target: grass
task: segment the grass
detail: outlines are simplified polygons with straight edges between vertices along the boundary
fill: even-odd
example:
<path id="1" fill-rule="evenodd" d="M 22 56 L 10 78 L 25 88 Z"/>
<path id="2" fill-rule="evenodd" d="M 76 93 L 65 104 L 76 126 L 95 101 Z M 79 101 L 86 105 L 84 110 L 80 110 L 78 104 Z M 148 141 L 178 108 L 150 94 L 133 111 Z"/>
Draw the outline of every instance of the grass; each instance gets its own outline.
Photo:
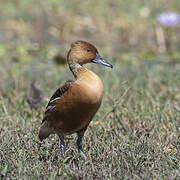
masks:
<path id="1" fill-rule="evenodd" d="M 174 65 L 162 64 L 154 64 L 149 61 L 136 61 L 124 63 L 114 63 L 114 69 L 110 69 L 95 65 L 88 65 L 88 67 L 98 74 L 102 78 L 105 88 L 105 92 L 103 102 L 101 107 L 87 131 L 84 140 L 84 154 L 79 154 L 76 147 L 76 135 L 66 137 L 67 151 L 63 158 L 59 149 L 58 138 L 55 136 L 51 136 L 42 143 L 40 143 L 37 136 L 38 132 L 38 127 L 41 122 L 43 114 L 43 109 L 38 111 L 31 111 L 28 106 L 25 99 L 30 82 L 34 77 L 38 80 L 40 88 L 44 90 L 45 95 L 49 98 L 55 89 L 67 79 L 73 79 L 67 67 L 57 66 L 34 58 L 32 61 L 24 63 L 12 62 L 12 60 L 1 57 L 0 62 L 0 87 L 1 93 L 0 104 L 0 174 L 2 179 L 109 179 L 180 179 L 180 173 L 180 100 L 179 102 L 180 94 L 179 88 L 180 80 L 180 68 L 179 64 Z"/>

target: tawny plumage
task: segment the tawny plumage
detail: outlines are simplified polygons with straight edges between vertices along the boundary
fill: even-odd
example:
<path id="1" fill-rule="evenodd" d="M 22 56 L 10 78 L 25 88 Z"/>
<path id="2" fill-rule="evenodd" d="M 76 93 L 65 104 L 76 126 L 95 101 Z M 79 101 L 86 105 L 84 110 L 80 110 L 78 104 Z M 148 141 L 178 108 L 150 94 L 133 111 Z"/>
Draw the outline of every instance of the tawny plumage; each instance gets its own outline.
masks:
<path id="1" fill-rule="evenodd" d="M 39 129 L 39 137 L 41 141 L 53 133 L 57 134 L 60 139 L 60 146 L 63 153 L 65 152 L 65 148 L 64 137 L 69 134 L 76 133 L 78 134 L 77 145 L 79 150 L 82 151 L 82 139 L 87 128 L 90 122 L 100 107 L 103 95 L 103 85 L 100 79 L 96 74 L 91 71 L 86 69 L 81 65 L 88 63 L 95 63 L 110 67 L 112 68 L 112 65 L 102 59 L 97 50 L 92 44 L 82 41 L 77 41 L 71 45 L 71 49 L 68 53 L 67 59 L 69 67 L 73 74 L 76 80 L 74 81 L 68 81 L 55 92 L 51 98 L 47 106 L 45 111 L 44 118 Z"/>
<path id="2" fill-rule="evenodd" d="M 35 80 L 34 80 L 31 82 L 30 89 L 27 94 L 27 101 L 31 109 L 37 109 L 43 106 L 45 103 L 46 102 L 45 99 L 43 92 L 39 89 L 37 85 L 37 81 Z"/>

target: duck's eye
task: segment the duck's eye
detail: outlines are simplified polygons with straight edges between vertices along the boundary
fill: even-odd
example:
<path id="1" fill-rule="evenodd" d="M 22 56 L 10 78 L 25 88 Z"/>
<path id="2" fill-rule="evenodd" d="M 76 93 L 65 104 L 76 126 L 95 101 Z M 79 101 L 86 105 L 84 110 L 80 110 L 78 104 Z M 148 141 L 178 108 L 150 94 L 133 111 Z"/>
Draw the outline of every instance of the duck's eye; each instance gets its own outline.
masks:
<path id="1" fill-rule="evenodd" d="M 91 50 L 89 49 L 87 49 L 87 52 L 91 52 Z"/>

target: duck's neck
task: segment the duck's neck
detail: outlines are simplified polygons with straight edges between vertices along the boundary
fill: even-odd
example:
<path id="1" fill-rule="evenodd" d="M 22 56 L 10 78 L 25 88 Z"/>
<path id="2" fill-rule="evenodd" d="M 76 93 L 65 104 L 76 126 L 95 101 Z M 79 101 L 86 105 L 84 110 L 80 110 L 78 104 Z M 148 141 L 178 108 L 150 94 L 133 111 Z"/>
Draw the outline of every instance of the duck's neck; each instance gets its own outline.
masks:
<path id="1" fill-rule="evenodd" d="M 77 74 L 82 68 L 83 70 L 83 66 L 79 64 L 74 62 L 72 59 L 71 54 L 70 56 L 71 49 L 68 53 L 67 60 L 68 58 L 68 64 L 71 71 L 76 79 L 77 79 Z"/>
<path id="2" fill-rule="evenodd" d="M 77 64 L 70 62 L 72 63 L 68 63 L 69 65 L 69 67 L 75 78 L 77 79 L 77 73 L 82 69 L 84 68 L 79 64 Z"/>

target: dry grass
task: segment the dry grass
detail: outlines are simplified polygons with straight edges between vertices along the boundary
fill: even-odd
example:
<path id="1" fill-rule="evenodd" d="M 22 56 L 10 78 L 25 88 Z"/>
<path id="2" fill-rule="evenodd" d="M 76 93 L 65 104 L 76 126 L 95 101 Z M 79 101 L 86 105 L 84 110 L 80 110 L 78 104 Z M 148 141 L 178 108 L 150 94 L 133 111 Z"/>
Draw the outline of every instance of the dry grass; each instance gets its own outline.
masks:
<path id="1" fill-rule="evenodd" d="M 0 121 L 1 119 L 0 128 L 0 170 L 2 178 L 23 179 L 97 179 L 178 179 L 180 176 L 180 144 L 179 140 L 180 114 L 179 92 L 180 72 L 180 65 L 171 66 L 146 63 L 128 64 L 116 64 L 113 70 L 94 65 L 90 66 L 103 80 L 105 85 L 105 94 L 102 106 L 91 125 L 86 133 L 84 141 L 84 154 L 79 154 L 75 144 L 75 135 L 67 137 L 66 141 L 68 149 L 64 157 L 62 157 L 59 148 L 57 137 L 52 136 L 40 144 L 37 135 L 38 127 L 42 119 L 43 112 L 41 110 L 37 112 L 30 110 L 25 100 L 25 95 L 29 86 L 31 79 L 36 78 L 47 97 L 66 79 L 72 78 L 67 68 L 50 65 L 39 62 L 34 59 L 33 64 L 29 63 L 24 64 L 20 63 L 13 63 L 9 69 L 9 61 L 1 61 L 1 80 Z"/>

